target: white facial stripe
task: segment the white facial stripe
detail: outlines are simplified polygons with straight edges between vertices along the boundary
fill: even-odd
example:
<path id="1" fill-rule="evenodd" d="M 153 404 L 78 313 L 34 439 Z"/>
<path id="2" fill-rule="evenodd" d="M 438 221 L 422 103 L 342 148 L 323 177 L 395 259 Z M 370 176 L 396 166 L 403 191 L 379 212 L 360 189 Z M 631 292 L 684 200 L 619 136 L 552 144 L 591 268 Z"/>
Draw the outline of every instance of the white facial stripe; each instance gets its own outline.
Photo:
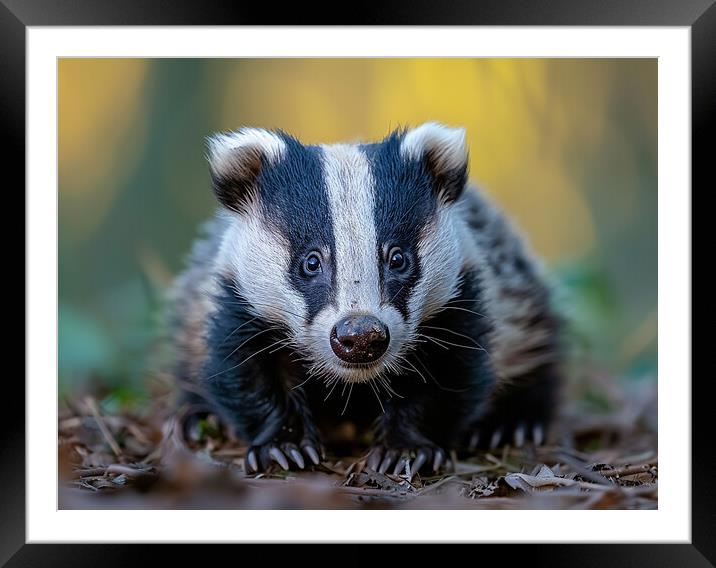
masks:
<path id="1" fill-rule="evenodd" d="M 269 163 L 275 163 L 282 157 L 286 149 L 284 141 L 276 134 L 266 130 L 255 128 L 243 128 L 237 131 L 217 134 L 208 139 L 209 153 L 209 158 L 215 170 L 221 171 L 231 154 L 232 150 L 242 148 L 253 147 L 262 152 Z"/>
<path id="2" fill-rule="evenodd" d="M 463 264 L 463 256 L 460 246 L 460 239 L 456 229 L 456 218 L 449 206 L 438 211 L 435 217 L 423 230 L 418 248 L 422 274 L 412 292 L 409 302 L 409 310 L 412 325 L 416 326 L 442 308 L 457 292 L 460 271 Z"/>
<path id="3" fill-rule="evenodd" d="M 240 288 L 240 292 L 252 306 L 255 313 L 272 322 L 283 323 L 296 335 L 300 333 L 304 325 L 307 309 L 303 298 L 293 287 L 288 280 L 288 268 L 290 264 L 290 255 L 288 245 L 278 231 L 266 229 L 271 226 L 263 220 L 257 206 L 246 215 L 231 214 L 234 218 L 224 234 L 217 259 L 217 266 L 219 273 L 228 273 L 234 275 Z M 251 275 L 245 278 L 241 275 Z"/>
<path id="4" fill-rule="evenodd" d="M 376 314 L 380 306 L 380 286 L 378 269 L 377 244 L 374 216 L 374 183 L 369 162 L 365 155 L 357 146 L 349 145 L 323 146 L 323 166 L 333 225 L 335 249 L 334 269 L 336 273 L 336 298 L 340 315 L 353 311 L 366 311 Z"/>
<path id="5" fill-rule="evenodd" d="M 338 377 L 347 382 L 360 382 L 375 379 L 388 372 L 399 373 L 401 357 L 407 347 L 411 332 L 402 316 L 393 305 L 381 303 L 382 297 L 379 274 L 380 264 L 374 214 L 375 200 L 375 186 L 369 161 L 358 146 L 337 145 L 323 147 L 323 167 L 333 225 L 335 247 L 334 264 L 336 287 L 334 291 L 337 306 L 329 305 L 318 314 L 306 332 L 314 364 L 311 372 L 327 378 Z M 339 319 L 352 312 L 365 312 L 379 318 L 390 330 L 391 341 L 387 352 L 376 365 L 368 367 L 344 365 L 331 350 L 329 339 L 329 331 Z"/>

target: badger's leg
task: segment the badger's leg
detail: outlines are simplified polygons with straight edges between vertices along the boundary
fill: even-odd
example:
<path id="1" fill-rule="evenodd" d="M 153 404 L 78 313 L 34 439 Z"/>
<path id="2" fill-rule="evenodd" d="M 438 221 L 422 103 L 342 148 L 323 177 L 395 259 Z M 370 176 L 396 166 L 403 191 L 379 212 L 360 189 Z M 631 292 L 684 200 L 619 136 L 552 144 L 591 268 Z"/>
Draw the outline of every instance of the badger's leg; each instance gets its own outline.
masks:
<path id="1" fill-rule="evenodd" d="M 529 442 L 539 445 L 545 442 L 558 402 L 560 376 L 556 365 L 549 363 L 537 368 L 500 386 L 492 396 L 486 413 L 477 421 L 469 441 L 469 448 L 491 449 L 507 444 L 520 447 Z"/>
<path id="2" fill-rule="evenodd" d="M 255 366 L 252 371 L 230 372 L 214 376 L 206 382 L 210 395 L 221 415 L 233 428 L 237 436 L 248 443 L 249 447 L 245 463 L 247 471 L 262 471 L 275 463 L 286 470 L 295 467 L 303 469 L 307 463 L 319 464 L 323 455 L 323 449 L 318 432 L 303 394 L 298 388 L 294 390 L 273 374 L 271 368 Z"/>
<path id="3" fill-rule="evenodd" d="M 294 387 L 301 382 L 301 369 L 293 364 L 289 352 L 282 347 L 286 339 L 275 326 L 262 321 L 246 310 L 244 303 L 237 301 L 234 290 L 226 286 L 225 298 L 220 298 L 219 309 L 212 319 L 207 336 L 208 355 L 198 382 L 207 393 L 207 398 L 240 439 L 249 445 L 246 461 L 246 471 L 260 471 L 275 463 L 285 469 L 292 467 L 303 468 L 308 463 L 318 464 L 323 452 L 318 432 L 302 390 Z"/>
<path id="4" fill-rule="evenodd" d="M 420 470 L 437 472 L 445 462 L 450 450 L 459 448 L 461 438 L 478 413 L 485 405 L 494 383 L 494 376 L 486 353 L 480 350 L 464 351 L 457 354 L 451 351 L 441 350 L 437 348 L 428 353 L 421 352 L 421 357 L 406 358 L 406 364 L 414 369 L 416 373 L 407 373 L 394 383 L 395 391 L 403 397 L 394 396 L 388 400 L 376 430 L 375 443 L 368 457 L 366 464 L 369 468 L 382 473 L 389 471 L 397 474 L 405 471 L 407 464 L 412 475 Z"/>
<path id="5" fill-rule="evenodd" d="M 206 396 L 192 389 L 194 385 L 185 380 L 178 380 L 181 388 L 176 405 L 176 414 L 178 418 L 184 440 L 195 439 L 199 437 L 197 430 L 199 423 L 212 413 L 213 409 L 211 403 L 207 400 Z"/>
<path id="6" fill-rule="evenodd" d="M 483 346 L 490 328 L 479 299 L 478 283 L 473 274 L 464 274 L 460 295 L 448 304 L 442 311 L 418 328 L 418 335 L 422 340 L 417 348 L 402 359 L 401 364 L 406 373 L 393 379 L 395 389 L 403 398 L 395 396 L 390 399 L 376 432 L 376 445 L 369 455 L 367 466 L 383 473 L 394 467 L 393 471 L 400 473 L 408 462 L 412 474 L 421 469 L 437 471 L 446 459 L 447 452 L 460 446 L 462 437 L 484 408 L 495 384 L 494 370 L 488 352 Z"/>
<path id="7" fill-rule="evenodd" d="M 391 399 L 385 406 L 385 412 L 380 419 L 376 430 L 374 443 L 366 462 L 367 467 L 381 473 L 403 473 L 408 465 L 412 474 L 422 468 L 437 471 L 445 461 L 448 448 L 442 447 L 440 441 L 432 439 L 425 431 L 424 417 L 428 412 L 428 401 L 424 394 L 412 392 L 409 399 Z"/>

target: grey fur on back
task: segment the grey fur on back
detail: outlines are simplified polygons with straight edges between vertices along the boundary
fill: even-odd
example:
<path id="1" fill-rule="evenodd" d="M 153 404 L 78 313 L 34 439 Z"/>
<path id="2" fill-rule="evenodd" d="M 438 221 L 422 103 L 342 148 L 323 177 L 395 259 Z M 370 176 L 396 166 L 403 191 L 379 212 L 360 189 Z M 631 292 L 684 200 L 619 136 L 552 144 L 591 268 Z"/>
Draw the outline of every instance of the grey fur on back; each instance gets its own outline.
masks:
<path id="1" fill-rule="evenodd" d="M 463 218 L 469 226 L 476 246 L 485 302 L 494 327 L 490 335 L 490 355 L 499 377 L 504 382 L 521 375 L 542 364 L 560 360 L 559 348 L 555 343 L 556 331 L 560 323 L 551 305 L 551 290 L 542 266 L 527 245 L 526 240 L 494 202 L 482 191 L 470 185 L 465 191 L 459 203 Z"/>

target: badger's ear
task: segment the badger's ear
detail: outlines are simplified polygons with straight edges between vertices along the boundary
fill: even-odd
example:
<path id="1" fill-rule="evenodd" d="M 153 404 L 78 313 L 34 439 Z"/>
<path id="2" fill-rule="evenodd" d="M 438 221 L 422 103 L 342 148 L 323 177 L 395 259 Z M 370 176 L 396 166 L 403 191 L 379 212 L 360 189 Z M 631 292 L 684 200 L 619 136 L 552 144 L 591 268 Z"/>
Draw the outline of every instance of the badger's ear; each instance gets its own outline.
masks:
<path id="1" fill-rule="evenodd" d="M 403 135 L 401 143 L 401 154 L 407 157 L 419 160 L 424 159 L 435 180 L 438 196 L 445 202 L 452 202 L 460 196 L 467 182 L 468 151 L 466 145 L 465 132 L 464 128 L 451 128 L 435 122 L 429 122 L 408 131 Z"/>
<path id="2" fill-rule="evenodd" d="M 261 169 L 280 160 L 286 148 L 285 143 L 278 134 L 266 130 L 254 128 L 243 128 L 237 131 L 215 134 L 207 139 L 208 157 L 214 192 L 220 203 L 227 208 L 236 211 L 242 211 L 253 193 Z"/>

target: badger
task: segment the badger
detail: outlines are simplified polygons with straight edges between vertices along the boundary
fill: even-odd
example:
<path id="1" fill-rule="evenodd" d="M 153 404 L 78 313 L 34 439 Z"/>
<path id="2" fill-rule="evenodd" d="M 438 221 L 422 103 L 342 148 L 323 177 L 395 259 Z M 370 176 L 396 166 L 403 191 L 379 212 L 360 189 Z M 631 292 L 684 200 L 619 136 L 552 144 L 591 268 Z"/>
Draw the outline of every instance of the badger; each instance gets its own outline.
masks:
<path id="1" fill-rule="evenodd" d="M 306 145 L 284 131 L 247 128 L 208 137 L 209 171 L 219 209 L 195 243 L 186 268 L 171 287 L 172 337 L 176 358 L 174 372 L 184 394 L 182 402 L 217 414 L 247 446 L 246 472 L 318 466 L 344 423 L 369 436 L 362 464 L 382 473 L 439 471 L 449 463 L 450 452 L 543 443 L 556 410 L 561 382 L 561 319 L 552 306 L 551 287 L 540 264 L 512 223 L 482 191 L 468 182 L 468 153 L 465 130 L 432 122 L 413 128 L 400 128 L 377 143 Z"/>

